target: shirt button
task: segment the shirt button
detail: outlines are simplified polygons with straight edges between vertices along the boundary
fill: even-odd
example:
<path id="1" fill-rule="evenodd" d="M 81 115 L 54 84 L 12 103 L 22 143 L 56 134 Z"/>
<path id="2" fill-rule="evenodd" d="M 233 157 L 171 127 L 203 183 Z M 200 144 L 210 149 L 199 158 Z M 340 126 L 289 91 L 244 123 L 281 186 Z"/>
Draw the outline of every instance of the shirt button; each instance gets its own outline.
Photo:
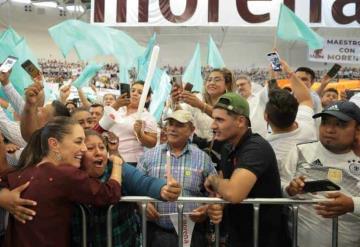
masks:
<path id="1" fill-rule="evenodd" d="M 49 181 L 52 182 L 53 180 L 52 176 L 51 178 L 50 176 Z"/>
<path id="2" fill-rule="evenodd" d="M 35 178 L 33 176 L 29 179 L 33 180 Z"/>
<path id="3" fill-rule="evenodd" d="M 19 175 L 18 177 L 20 180 L 21 176 L 21 175 Z"/>

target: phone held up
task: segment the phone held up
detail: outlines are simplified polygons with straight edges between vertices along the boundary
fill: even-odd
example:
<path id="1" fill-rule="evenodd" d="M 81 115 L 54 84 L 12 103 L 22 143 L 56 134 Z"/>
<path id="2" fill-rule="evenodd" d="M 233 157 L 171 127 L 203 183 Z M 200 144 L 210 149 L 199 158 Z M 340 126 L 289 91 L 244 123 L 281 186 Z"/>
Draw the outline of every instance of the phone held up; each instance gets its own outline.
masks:
<path id="1" fill-rule="evenodd" d="M 21 65 L 22 67 L 33 79 L 41 77 L 40 76 L 40 70 L 29 60 L 27 60 Z"/>
<path id="2" fill-rule="evenodd" d="M 267 58 L 268 60 L 271 64 L 273 70 L 276 71 L 280 71 L 282 70 L 280 60 L 280 58 L 277 52 L 271 52 L 267 54 Z"/>
<path id="3" fill-rule="evenodd" d="M 321 180 L 311 181 L 305 182 L 305 187 L 304 185 L 303 191 L 309 193 L 307 192 L 314 193 L 312 192 L 329 191 L 336 191 L 341 189 L 338 185 L 329 180 L 325 179 L 326 180 Z"/>
<path id="4" fill-rule="evenodd" d="M 335 77 L 338 72 L 341 68 L 341 65 L 337 64 L 334 64 L 332 68 L 327 72 L 327 75 L 331 78 Z"/>
<path id="5" fill-rule="evenodd" d="M 18 59 L 17 57 L 12 56 L 8 56 L 5 60 L 1 65 L 0 68 L 0 72 L 5 73 L 6 73 L 11 70 L 13 66 L 14 66 Z"/>
<path id="6" fill-rule="evenodd" d="M 120 83 L 120 94 L 123 95 L 121 94 L 126 94 L 129 99 L 130 97 L 130 85 L 125 83 Z"/>

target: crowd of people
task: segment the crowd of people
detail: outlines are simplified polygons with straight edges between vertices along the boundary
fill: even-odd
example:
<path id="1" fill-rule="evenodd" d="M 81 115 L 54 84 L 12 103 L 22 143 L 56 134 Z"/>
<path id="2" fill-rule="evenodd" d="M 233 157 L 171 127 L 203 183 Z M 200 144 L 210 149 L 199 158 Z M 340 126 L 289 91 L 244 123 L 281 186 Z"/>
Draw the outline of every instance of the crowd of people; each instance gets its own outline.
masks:
<path id="1" fill-rule="evenodd" d="M 129 92 L 118 96 L 107 93 L 92 103 L 78 88 L 80 106 L 69 99 L 71 85 L 66 84 L 60 88 L 59 99 L 45 103 L 43 77 L 34 78 L 34 83 L 27 88 L 23 98 L 15 89 L 9 78 L 11 72 L 0 73 L 1 86 L 8 100 L 0 110 L 0 128 L 3 138 L 0 138 L 0 207 L 10 214 L 7 224 L 0 218 L 2 247 L 59 246 L 83 246 L 80 204 L 86 214 L 87 246 L 107 246 L 107 209 L 112 203 L 112 246 L 141 246 L 141 231 L 139 217 L 147 217 L 147 247 L 177 247 L 178 237 L 172 216 L 177 214 L 176 200 L 179 196 L 198 197 L 220 197 L 230 204 L 185 203 L 183 211 L 195 225 L 192 233 L 191 247 L 206 247 L 214 245 L 214 224 L 220 224 L 221 246 L 242 247 L 253 247 L 253 206 L 240 203 L 247 198 L 329 199 L 313 205 L 300 205 L 298 221 L 298 247 L 331 247 L 332 217 L 339 217 L 339 247 L 359 247 L 360 211 L 359 183 L 360 179 L 360 97 L 356 94 L 350 98 L 327 86 L 334 78 L 305 66 L 293 70 L 285 61 L 281 61 L 282 73 L 259 69 L 231 71 L 225 68 L 204 68 L 204 91 L 194 93 L 174 83 L 159 123 L 147 110 L 153 91 L 144 92 L 144 81 L 132 81 Z M 259 213 L 259 247 L 292 246 L 292 217 L 285 205 L 261 205 Z M 85 64 L 41 60 L 43 76 L 63 84 L 65 80 L 74 80 L 81 72 Z M 137 204 L 120 202 L 121 195 L 151 196 L 161 202 L 147 204 L 146 215 L 141 215 Z M 311 193 L 306 182 L 324 180 L 340 187 L 340 191 Z M 118 75 L 118 66 L 109 64 L 97 75 L 111 79 Z M 286 77 L 291 86 L 281 90 L 277 80 Z M 145 111 L 138 112 L 142 93 L 146 96 Z M 167 66 L 168 73 L 182 74 L 184 69 Z M 13 121 L 6 114 L 8 103 L 14 112 Z M 316 79 L 321 83 L 316 92 L 310 88 Z M 351 70 L 352 79 L 360 70 L 346 68 L 341 73 Z"/>
<path id="2" fill-rule="evenodd" d="M 70 79 L 74 76 L 78 76 L 86 65 L 85 63 L 78 63 L 62 61 L 53 59 L 53 60 L 40 59 L 39 64 L 47 81 L 60 83 Z M 263 68 L 259 67 L 257 68 L 240 69 L 236 68 L 232 70 L 235 78 L 236 78 L 240 75 L 248 75 L 254 83 L 263 84 L 267 77 L 268 73 L 268 68 Z M 113 80 L 119 82 L 119 68 L 117 64 L 106 64 L 94 79 L 96 81 L 101 81 L 105 84 L 109 84 L 110 85 Z M 344 79 L 355 80 L 360 80 L 360 69 L 356 67 L 343 67 L 332 80 L 334 82 Z M 160 68 L 167 72 L 169 76 L 181 76 L 185 71 L 185 66 L 175 66 L 167 65 Z M 320 81 L 323 74 L 327 72 L 325 69 L 315 69 L 315 81 Z M 206 66 L 202 66 L 202 74 L 203 78 L 206 78 L 213 68 Z M 128 71 L 131 82 L 135 80 L 137 76 L 135 68 L 132 68 Z M 285 74 L 281 73 L 279 78 L 286 78 Z"/>

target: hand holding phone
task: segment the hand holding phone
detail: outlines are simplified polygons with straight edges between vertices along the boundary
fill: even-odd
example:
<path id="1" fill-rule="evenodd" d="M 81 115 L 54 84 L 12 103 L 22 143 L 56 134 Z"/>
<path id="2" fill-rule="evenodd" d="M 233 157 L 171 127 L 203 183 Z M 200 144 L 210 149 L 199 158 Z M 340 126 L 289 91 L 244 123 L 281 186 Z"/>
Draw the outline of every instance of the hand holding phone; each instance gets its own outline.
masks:
<path id="1" fill-rule="evenodd" d="M 185 91 L 191 92 L 192 88 L 193 88 L 193 84 L 189 83 L 186 83 L 185 87 L 184 88 Z"/>
<path id="2" fill-rule="evenodd" d="M 334 64 L 332 68 L 327 72 L 327 76 L 329 76 L 331 78 L 335 77 L 338 72 L 341 68 L 341 65 L 337 64 Z"/>
<path id="3" fill-rule="evenodd" d="M 125 94 L 126 94 L 129 99 L 130 97 L 130 85 L 125 83 L 120 83 L 120 95 Z"/>
<path id="4" fill-rule="evenodd" d="M 21 65 L 24 70 L 35 80 L 35 79 L 39 79 L 41 76 L 40 70 L 29 60 L 27 60 Z"/>
<path id="5" fill-rule="evenodd" d="M 341 189 L 338 185 L 329 180 L 317 180 L 315 181 L 309 181 L 304 183 L 303 191 L 308 193 L 309 192 L 311 193 L 315 192 L 326 191 L 336 191 Z"/>
<path id="6" fill-rule="evenodd" d="M 280 71 L 282 70 L 280 60 L 280 58 L 277 52 L 271 52 L 267 54 L 267 58 L 268 60 L 271 64 L 273 70 L 276 71 Z"/>
<path id="7" fill-rule="evenodd" d="M 0 72 L 5 73 L 9 72 L 15 64 L 17 61 L 19 59 L 13 56 L 8 56 L 5 60 L 1 65 L 0 68 Z"/>

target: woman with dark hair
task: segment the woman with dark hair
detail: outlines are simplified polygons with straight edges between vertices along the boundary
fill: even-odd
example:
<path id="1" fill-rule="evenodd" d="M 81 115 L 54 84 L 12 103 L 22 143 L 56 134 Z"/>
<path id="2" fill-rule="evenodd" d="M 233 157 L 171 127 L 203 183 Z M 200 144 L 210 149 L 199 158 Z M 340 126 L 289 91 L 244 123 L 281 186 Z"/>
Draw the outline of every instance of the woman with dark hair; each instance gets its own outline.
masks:
<path id="1" fill-rule="evenodd" d="M 195 132 L 196 136 L 201 144 L 199 147 L 202 148 L 207 145 L 206 143 L 211 141 L 213 137 L 213 132 L 211 128 L 211 124 L 213 120 L 211 115 L 213 106 L 222 95 L 227 92 L 233 92 L 235 88 L 234 79 L 232 72 L 225 68 L 221 69 L 216 69 L 212 70 L 205 80 L 204 83 L 203 94 L 198 94 L 192 93 L 184 90 L 175 85 L 172 92 L 172 99 L 176 106 L 192 113 L 194 117 Z M 184 103 L 177 104 L 182 101 Z"/>
<path id="2" fill-rule="evenodd" d="M 176 200 L 180 193 L 181 189 L 179 184 L 171 178 L 167 180 L 146 176 L 144 173 L 132 166 L 125 163 L 122 166 L 122 195 L 143 196 L 148 196 L 160 200 L 168 200 L 172 201 Z M 87 149 L 81 162 L 81 169 L 85 170 L 91 177 L 96 178 L 105 183 L 109 178 L 113 164 L 108 158 L 108 151 L 117 151 L 117 146 L 108 143 L 99 133 L 88 129 L 85 133 L 85 142 Z M 135 247 L 140 246 L 140 229 L 134 209 L 137 204 L 129 203 L 120 203 L 115 204 L 112 210 L 112 247 Z M 106 228 L 107 212 L 108 207 L 90 207 L 87 205 L 82 205 L 86 208 L 87 218 L 87 246 L 99 247 L 106 246 L 107 240 Z M 72 226 L 72 246 L 81 246 L 81 213 L 78 209 L 73 217 Z"/>
<path id="3" fill-rule="evenodd" d="M 157 126 L 155 118 L 146 110 L 138 116 L 137 112 L 141 95 L 143 91 L 144 85 L 144 81 L 136 81 L 131 85 L 130 98 L 127 98 L 126 94 L 121 95 L 112 106 L 116 110 L 118 111 L 118 116 L 121 122 L 116 122 L 116 124 L 108 130 L 119 137 L 119 146 L 118 150 L 124 159 L 124 161 L 135 166 L 137 163 L 139 158 L 144 152 L 144 147 L 151 148 L 155 146 L 157 141 Z M 147 106 L 150 102 L 151 91 L 148 92 L 147 99 Z M 137 120 L 139 116 L 141 120 Z"/>
<path id="4" fill-rule="evenodd" d="M 19 222 L 10 217 L 5 237 L 5 247 L 50 246 L 66 247 L 70 245 L 70 222 L 73 211 L 73 206 L 77 203 L 93 204 L 98 206 L 116 203 L 120 198 L 121 168 L 122 160 L 116 156 L 113 161 L 113 167 L 110 179 L 104 184 L 94 178 L 90 178 L 87 173 L 79 169 L 81 160 L 87 149 L 84 142 L 85 138 L 83 129 L 78 123 L 67 117 L 57 117 L 50 121 L 42 128 L 35 131 L 21 155 L 17 170 L 9 172 L 1 177 L 0 186 L 12 189 L 30 181 L 30 185 L 22 194 L 22 198 L 37 201 L 37 206 L 29 208 L 36 210 L 36 215 L 25 224 Z"/>

